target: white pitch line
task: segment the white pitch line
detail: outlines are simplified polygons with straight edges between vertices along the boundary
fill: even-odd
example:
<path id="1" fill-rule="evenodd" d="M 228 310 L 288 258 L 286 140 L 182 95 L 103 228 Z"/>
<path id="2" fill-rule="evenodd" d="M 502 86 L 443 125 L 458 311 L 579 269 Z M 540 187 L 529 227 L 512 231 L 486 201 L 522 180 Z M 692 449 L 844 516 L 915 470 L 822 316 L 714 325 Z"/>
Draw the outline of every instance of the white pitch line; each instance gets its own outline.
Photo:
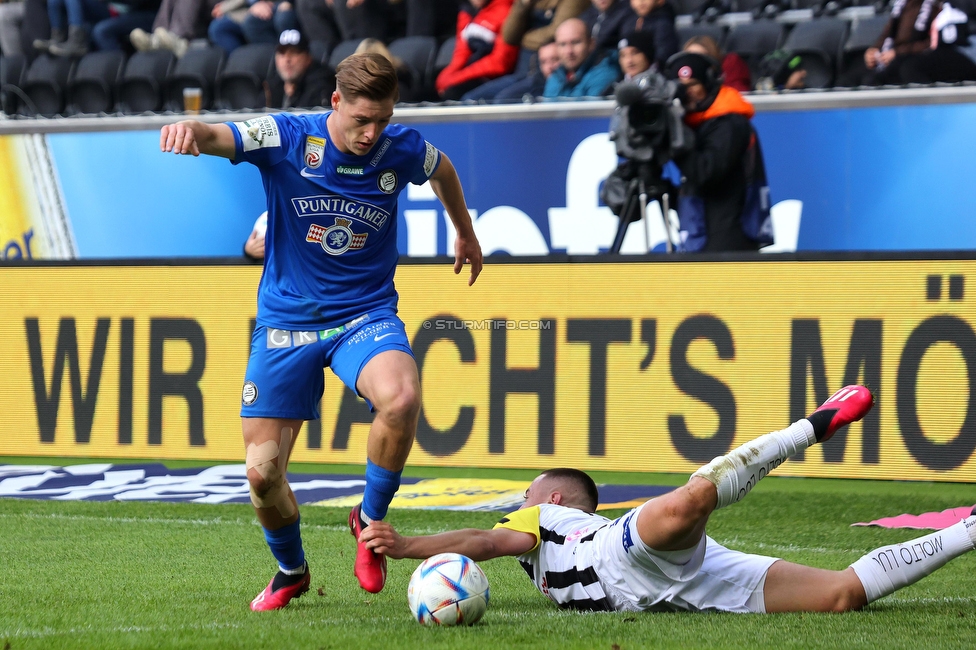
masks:
<path id="1" fill-rule="evenodd" d="M 131 625 L 117 626 L 101 628 L 91 625 L 70 628 L 62 630 L 47 627 L 35 630 L 20 628 L 10 631 L 0 631 L 0 639 L 8 638 L 43 638 L 55 636 L 70 635 L 75 636 L 87 634 L 151 634 L 192 630 L 242 629 L 251 625 L 237 622 L 220 622 L 201 624 L 145 626 Z M 342 620 L 335 617 L 328 619 L 289 621 L 288 625 L 292 627 L 300 626 L 313 627 L 334 624 Z M 378 622 L 393 622 L 403 619 L 398 616 L 371 617 L 371 621 Z"/>
<path id="2" fill-rule="evenodd" d="M 207 526 L 222 525 L 245 526 L 260 526 L 256 520 L 218 518 L 206 519 L 117 517 L 111 516 L 102 517 L 89 515 L 68 515 L 57 513 L 0 513 L 0 519 L 66 520 L 71 521 L 93 521 L 111 523 L 142 523 L 172 525 L 200 525 Z M 332 532 L 345 532 L 349 530 L 347 525 L 336 524 L 328 525 L 318 525 L 302 523 L 302 530 L 316 530 Z M 428 527 L 422 528 L 408 528 L 397 529 L 402 533 L 408 533 L 412 535 L 437 533 L 446 531 L 451 529 L 445 527 L 441 528 Z"/>
<path id="3" fill-rule="evenodd" d="M 754 548 L 762 550 L 794 552 L 830 553 L 845 554 L 856 553 L 863 554 L 867 553 L 871 549 L 852 549 L 821 547 L 813 547 L 801 546 L 793 544 L 769 544 L 761 542 L 744 541 L 736 537 L 729 540 L 719 542 L 724 546 L 736 550 L 741 550 L 741 548 Z"/>

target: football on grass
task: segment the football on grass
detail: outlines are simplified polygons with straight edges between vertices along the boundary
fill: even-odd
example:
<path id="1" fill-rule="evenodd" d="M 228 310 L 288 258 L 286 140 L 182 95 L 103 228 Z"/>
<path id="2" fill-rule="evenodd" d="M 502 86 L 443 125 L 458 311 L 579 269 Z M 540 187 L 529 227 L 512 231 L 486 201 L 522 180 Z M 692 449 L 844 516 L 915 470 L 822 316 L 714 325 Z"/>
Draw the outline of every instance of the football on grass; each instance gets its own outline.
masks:
<path id="1" fill-rule="evenodd" d="M 426 625 L 471 625 L 480 620 L 487 608 L 489 597 L 489 586 L 485 574 L 475 562 L 466 556 L 454 553 L 442 553 L 429 558 L 419 565 L 412 575 L 408 589 L 408 601 L 411 612 L 420 623 Z"/>

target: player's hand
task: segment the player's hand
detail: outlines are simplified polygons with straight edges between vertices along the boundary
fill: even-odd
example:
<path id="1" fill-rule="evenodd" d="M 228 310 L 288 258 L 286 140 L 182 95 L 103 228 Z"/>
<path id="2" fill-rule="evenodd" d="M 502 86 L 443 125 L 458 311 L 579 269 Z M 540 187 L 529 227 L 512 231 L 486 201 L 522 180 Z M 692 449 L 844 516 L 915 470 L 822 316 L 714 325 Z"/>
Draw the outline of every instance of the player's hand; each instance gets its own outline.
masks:
<path id="1" fill-rule="evenodd" d="M 887 66 L 895 59 L 896 53 L 894 49 L 890 49 L 880 53 L 878 57 L 881 63 Z"/>
<path id="2" fill-rule="evenodd" d="M 483 265 L 483 258 L 481 248 L 476 236 L 473 232 L 469 235 L 465 236 L 458 234 L 455 240 L 455 261 L 454 270 L 455 274 L 459 274 L 465 263 L 469 263 L 471 267 L 471 271 L 468 282 L 469 287 L 473 285 L 482 271 Z"/>
<path id="3" fill-rule="evenodd" d="M 193 129 L 190 125 L 190 121 L 182 121 L 171 125 L 166 125 L 161 129 L 160 144 L 161 151 L 165 153 L 171 151 L 176 154 L 199 156 L 200 152 Z"/>
<path id="4" fill-rule="evenodd" d="M 393 559 L 403 559 L 405 550 L 405 538 L 395 531 L 391 525 L 383 521 L 373 521 L 360 534 L 359 541 L 374 552 L 382 554 Z"/>
<path id="5" fill-rule="evenodd" d="M 213 8 L 211 14 L 212 18 L 216 19 L 222 17 L 224 13 L 223 2 L 218 2 Z"/>
<path id="6" fill-rule="evenodd" d="M 876 67 L 878 60 L 878 56 L 881 52 L 876 48 L 868 48 L 864 54 L 864 60 L 867 68 L 872 69 Z"/>

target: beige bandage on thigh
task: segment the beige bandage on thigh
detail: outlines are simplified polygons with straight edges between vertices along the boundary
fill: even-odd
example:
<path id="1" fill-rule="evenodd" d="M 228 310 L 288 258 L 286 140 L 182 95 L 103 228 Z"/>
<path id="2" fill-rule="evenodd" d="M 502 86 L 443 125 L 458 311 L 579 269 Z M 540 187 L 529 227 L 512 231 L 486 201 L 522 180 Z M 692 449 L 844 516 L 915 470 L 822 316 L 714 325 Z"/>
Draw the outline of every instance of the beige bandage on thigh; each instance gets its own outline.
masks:
<path id="1" fill-rule="evenodd" d="M 254 469 L 269 485 L 263 496 L 258 495 L 252 485 L 250 489 L 251 502 L 257 508 L 265 508 L 276 507 L 280 515 L 286 519 L 292 517 L 296 512 L 288 488 L 286 474 L 289 450 L 293 431 L 289 426 L 281 429 L 280 444 L 271 439 L 259 445 L 253 443 L 248 446 L 246 453 L 246 470 Z"/>

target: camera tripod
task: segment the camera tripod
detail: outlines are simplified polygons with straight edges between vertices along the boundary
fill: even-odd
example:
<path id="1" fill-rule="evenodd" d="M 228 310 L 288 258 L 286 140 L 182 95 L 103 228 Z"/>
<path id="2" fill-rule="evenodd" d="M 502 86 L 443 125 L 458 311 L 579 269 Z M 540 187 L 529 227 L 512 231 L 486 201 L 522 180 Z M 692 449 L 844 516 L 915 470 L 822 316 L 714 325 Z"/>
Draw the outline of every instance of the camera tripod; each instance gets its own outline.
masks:
<path id="1" fill-rule="evenodd" d="M 644 217 L 645 249 L 650 252 L 650 231 L 646 213 L 648 203 L 655 200 L 660 202 L 664 226 L 666 250 L 669 254 L 675 251 L 675 243 L 671 239 L 669 220 L 669 198 L 675 194 L 675 187 L 661 176 L 661 169 L 648 163 L 630 163 L 630 172 L 625 172 L 623 177 L 628 183 L 626 196 L 619 217 L 620 221 L 612 244 L 608 252 L 614 254 L 619 254 L 627 231 L 631 223 Z"/>

